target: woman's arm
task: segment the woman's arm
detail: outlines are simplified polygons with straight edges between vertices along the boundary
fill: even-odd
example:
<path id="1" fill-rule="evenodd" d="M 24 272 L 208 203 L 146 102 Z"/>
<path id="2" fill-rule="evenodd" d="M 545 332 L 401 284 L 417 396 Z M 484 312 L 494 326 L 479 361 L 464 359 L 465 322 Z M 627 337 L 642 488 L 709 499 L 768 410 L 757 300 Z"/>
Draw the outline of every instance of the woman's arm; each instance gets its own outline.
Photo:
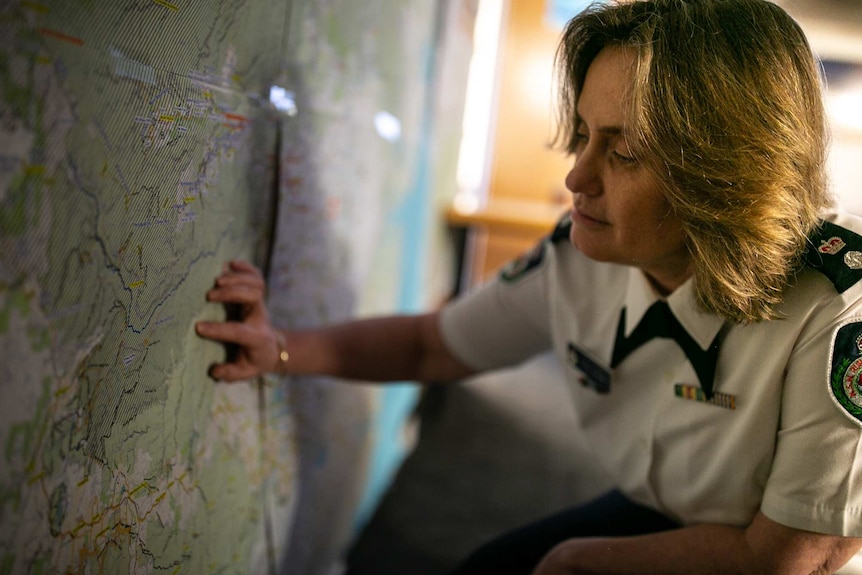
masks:
<path id="1" fill-rule="evenodd" d="M 372 381 L 446 381 L 464 377 L 474 372 L 449 352 L 441 337 L 436 313 L 412 316 L 395 316 L 356 321 L 312 330 L 294 331 L 277 330 L 271 326 L 265 304 L 266 286 L 261 272 L 247 262 L 233 261 L 216 280 L 216 286 L 207 292 L 208 301 L 240 305 L 242 321 L 198 322 L 196 332 L 206 338 L 238 345 L 239 351 L 234 361 L 213 366 L 211 376 L 228 381 L 247 379 L 268 372 L 278 372 L 286 374 L 323 374 L 349 379 Z M 287 362 L 281 362 L 278 357 L 282 347 L 290 354 Z"/>
<path id="2" fill-rule="evenodd" d="M 608 574 L 697 575 L 831 575 L 862 548 L 862 539 L 813 533 L 783 526 L 758 513 L 751 525 L 745 529 L 716 525 L 701 525 L 637 537 L 573 539 L 561 543 L 545 557 L 532 575 L 603 575 Z"/>

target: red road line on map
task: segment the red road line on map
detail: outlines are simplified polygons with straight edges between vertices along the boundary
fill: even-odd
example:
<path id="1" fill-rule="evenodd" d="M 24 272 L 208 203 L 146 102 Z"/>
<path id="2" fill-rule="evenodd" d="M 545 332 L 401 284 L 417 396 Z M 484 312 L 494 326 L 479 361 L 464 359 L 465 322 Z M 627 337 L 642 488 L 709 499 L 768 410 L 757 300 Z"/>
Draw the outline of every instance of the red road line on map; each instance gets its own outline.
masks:
<path id="1" fill-rule="evenodd" d="M 40 34 L 62 40 L 78 46 L 84 46 L 84 40 L 63 33 L 49 28 L 40 28 L 38 31 Z"/>
<path id="2" fill-rule="evenodd" d="M 230 120 L 234 120 L 244 122 L 248 122 L 249 120 L 248 118 L 240 115 L 229 113 L 225 113 L 225 118 Z"/>

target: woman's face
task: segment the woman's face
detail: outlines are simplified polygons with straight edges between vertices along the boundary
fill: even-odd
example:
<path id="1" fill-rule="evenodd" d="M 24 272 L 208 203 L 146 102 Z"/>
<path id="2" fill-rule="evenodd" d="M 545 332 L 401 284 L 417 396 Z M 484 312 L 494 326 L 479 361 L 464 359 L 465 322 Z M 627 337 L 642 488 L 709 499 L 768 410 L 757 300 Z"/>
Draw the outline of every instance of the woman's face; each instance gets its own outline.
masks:
<path id="1" fill-rule="evenodd" d="M 634 53 L 621 47 L 607 47 L 600 52 L 589 67 L 578 102 L 577 110 L 580 122 L 577 127 L 576 162 L 566 178 L 566 186 L 574 195 L 571 237 L 572 243 L 587 256 L 596 260 L 636 266 L 642 269 L 661 292 L 670 293 L 690 276 L 690 257 L 681 223 L 672 212 L 653 175 L 632 157 L 626 143 L 627 128 L 623 119 L 623 100 L 635 59 Z"/>

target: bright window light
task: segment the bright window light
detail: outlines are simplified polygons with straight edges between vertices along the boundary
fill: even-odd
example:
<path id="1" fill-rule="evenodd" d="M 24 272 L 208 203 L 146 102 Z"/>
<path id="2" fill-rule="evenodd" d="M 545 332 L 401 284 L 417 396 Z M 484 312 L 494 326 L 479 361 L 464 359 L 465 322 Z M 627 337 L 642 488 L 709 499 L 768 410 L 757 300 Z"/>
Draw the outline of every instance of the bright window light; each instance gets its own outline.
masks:
<path id="1" fill-rule="evenodd" d="M 469 66 L 463 125 L 463 133 L 460 146 L 457 170 L 457 183 L 460 195 L 472 195 L 483 199 L 487 194 L 485 178 L 488 170 L 488 149 L 491 133 L 490 126 L 496 82 L 496 68 L 504 2 L 500 0 L 479 0 L 473 39 L 474 49 Z M 467 200 L 471 205 L 476 202 Z"/>

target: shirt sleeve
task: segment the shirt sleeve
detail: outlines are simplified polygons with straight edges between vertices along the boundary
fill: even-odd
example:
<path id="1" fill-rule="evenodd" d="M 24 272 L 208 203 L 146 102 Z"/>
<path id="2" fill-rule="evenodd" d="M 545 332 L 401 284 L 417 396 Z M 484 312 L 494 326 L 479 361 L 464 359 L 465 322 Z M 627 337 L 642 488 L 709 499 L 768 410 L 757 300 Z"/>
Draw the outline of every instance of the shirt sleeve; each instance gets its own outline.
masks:
<path id="1" fill-rule="evenodd" d="M 862 409 L 859 397 L 846 401 L 840 397 L 846 391 L 851 395 L 859 393 L 859 376 L 862 371 L 862 350 L 857 344 L 862 341 L 862 303 L 837 310 L 842 298 L 835 298 L 835 303 L 824 307 L 802 332 L 788 363 L 782 399 L 780 426 L 775 453 L 761 508 L 765 515 L 783 525 L 814 532 L 857 537 L 862 535 Z M 848 337 L 852 345 L 841 344 Z"/>
<path id="2" fill-rule="evenodd" d="M 513 366 L 551 347 L 548 293 L 548 272 L 554 261 L 553 244 L 546 239 L 531 252 L 509 264 L 497 278 L 445 307 L 441 314 L 441 333 L 451 352 L 468 366 L 480 371 Z"/>

